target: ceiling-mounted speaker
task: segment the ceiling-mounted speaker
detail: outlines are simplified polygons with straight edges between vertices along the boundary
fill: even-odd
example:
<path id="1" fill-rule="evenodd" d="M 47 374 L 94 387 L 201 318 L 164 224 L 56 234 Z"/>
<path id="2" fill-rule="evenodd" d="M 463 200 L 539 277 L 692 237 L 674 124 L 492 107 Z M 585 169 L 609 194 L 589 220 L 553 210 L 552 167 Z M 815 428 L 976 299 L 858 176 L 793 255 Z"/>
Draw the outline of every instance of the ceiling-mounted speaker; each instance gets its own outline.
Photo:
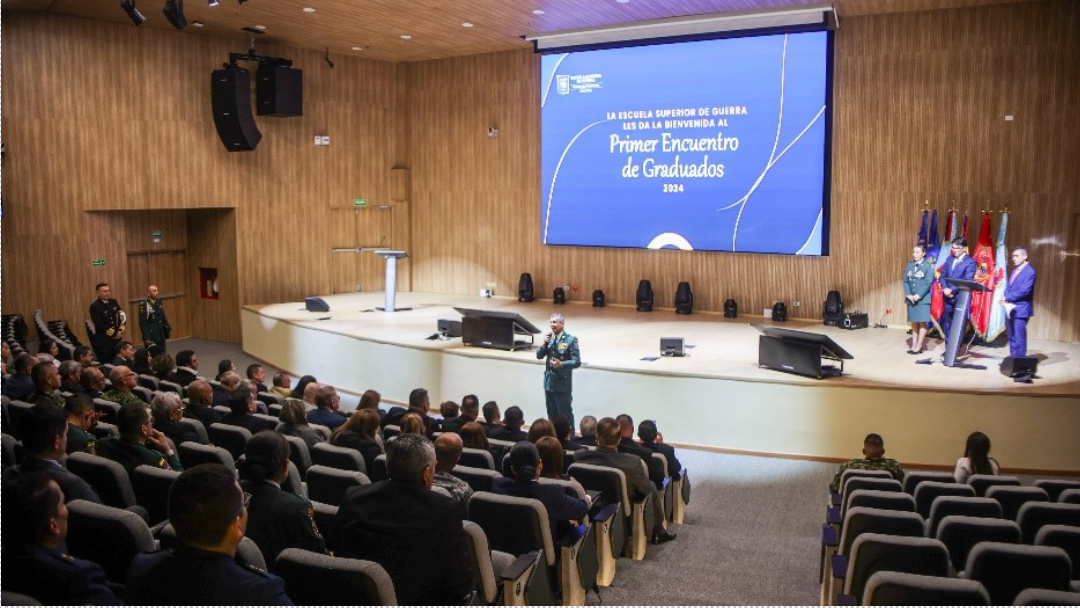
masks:
<path id="1" fill-rule="evenodd" d="M 217 70 L 212 73 L 212 109 L 216 129 L 222 142 L 229 152 L 254 150 L 261 139 L 261 134 L 252 116 L 251 101 L 250 73 L 243 68 L 231 67 Z"/>
<path id="2" fill-rule="evenodd" d="M 256 74 L 257 103 L 256 111 L 259 116 L 294 117 L 303 115 L 303 74 L 302 70 L 286 66 L 276 65 L 259 65 Z"/>
<path id="3" fill-rule="evenodd" d="M 163 8 L 163 12 L 166 18 L 173 27 L 178 30 L 183 30 L 187 25 L 187 20 L 184 14 L 183 7 L 183 0 L 166 0 L 165 4 Z"/>

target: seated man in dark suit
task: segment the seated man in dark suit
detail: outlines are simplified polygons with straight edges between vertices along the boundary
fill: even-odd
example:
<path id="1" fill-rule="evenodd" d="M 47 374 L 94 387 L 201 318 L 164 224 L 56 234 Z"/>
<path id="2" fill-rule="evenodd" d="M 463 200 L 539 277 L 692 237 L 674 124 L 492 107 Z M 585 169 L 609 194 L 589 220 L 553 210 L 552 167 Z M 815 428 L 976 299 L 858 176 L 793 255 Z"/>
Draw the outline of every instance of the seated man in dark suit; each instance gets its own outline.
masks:
<path id="1" fill-rule="evenodd" d="M 247 367 L 246 372 L 247 379 L 255 384 L 258 392 L 267 393 L 268 389 L 265 383 L 266 376 L 264 368 L 259 364 L 252 364 Z"/>
<path id="2" fill-rule="evenodd" d="M 115 357 L 111 362 L 113 366 L 125 366 L 130 368 L 134 367 L 136 363 L 135 358 L 135 348 L 131 342 L 122 341 L 117 344 L 115 351 Z"/>
<path id="3" fill-rule="evenodd" d="M 214 423 L 221 422 L 222 416 L 212 405 L 212 387 L 206 380 L 195 380 L 187 386 L 188 406 L 184 414 L 199 420 L 207 428 Z"/>
<path id="4" fill-rule="evenodd" d="M 496 401 L 489 401 L 484 404 L 482 408 L 482 412 L 485 420 L 483 426 L 486 433 L 490 435 L 491 431 L 497 427 L 501 427 L 503 423 L 500 409 Z"/>
<path id="5" fill-rule="evenodd" d="M 182 386 L 188 386 L 197 379 L 198 360 L 196 354 L 191 350 L 181 350 L 176 356 L 175 362 L 177 367 L 173 375 L 174 381 Z"/>
<path id="6" fill-rule="evenodd" d="M 326 426 L 333 431 L 346 422 L 347 417 L 340 413 L 340 399 L 334 387 L 327 385 L 319 388 L 316 393 L 315 400 L 316 408 L 307 414 L 308 423 Z"/>
<path id="7" fill-rule="evenodd" d="M 478 396 L 470 394 L 463 397 L 460 407 L 460 414 L 456 417 L 443 421 L 442 428 L 442 432 L 459 432 L 462 426 L 468 423 L 476 421 L 479 414 L 480 406 Z"/>
<path id="8" fill-rule="evenodd" d="M 584 446 L 596 446 L 596 434 L 597 420 L 594 416 L 588 415 L 581 418 L 579 425 L 580 435 L 576 438 L 576 442 Z"/>
<path id="9" fill-rule="evenodd" d="M 468 553 L 459 505 L 456 500 L 431 491 L 435 473 L 436 454 L 431 441 L 419 434 L 405 434 L 386 442 L 388 480 L 352 488 L 346 494 L 337 516 L 338 556 L 376 561 L 387 571 L 394 584 L 398 603 L 402 605 L 432 604 L 436 605 L 463 604 L 474 589 L 471 562 Z"/>
<path id="10" fill-rule="evenodd" d="M 409 413 L 415 413 L 420 416 L 424 422 L 425 434 L 430 436 L 434 421 L 428 414 L 430 410 L 430 399 L 429 392 L 423 388 L 416 388 L 411 391 L 409 397 L 409 405 L 408 409 L 402 408 L 398 406 L 391 408 L 383 418 L 382 423 L 383 427 L 390 425 L 400 426 L 402 418 Z"/>
<path id="11" fill-rule="evenodd" d="M 58 369 L 61 379 L 60 391 L 75 394 L 83 391 L 79 382 L 79 377 L 83 367 L 76 360 L 68 360 L 60 363 Z"/>
<path id="12" fill-rule="evenodd" d="M 84 393 L 93 399 L 103 398 L 103 390 L 105 386 L 105 380 L 104 375 L 100 369 L 96 367 L 84 367 L 80 373 L 79 381 L 82 393 Z"/>
<path id="13" fill-rule="evenodd" d="M 3 531 L 4 546 L 3 559 L 4 590 L 28 595 L 46 605 L 119 605 L 122 588 L 109 582 L 100 566 L 92 562 L 71 557 L 63 553 L 68 527 L 68 511 L 65 505 L 65 496 L 58 484 L 46 472 L 34 472 L 4 483 L 2 491 Z"/>
<path id="14" fill-rule="evenodd" d="M 153 421 L 148 407 L 140 402 L 126 404 L 122 406 L 117 416 L 117 427 L 121 437 L 106 437 L 97 443 L 97 454 L 118 462 L 125 467 L 130 475 L 140 464 L 170 470 L 184 470 L 178 457 L 169 444 L 164 434 L 153 427 Z"/>
<path id="15" fill-rule="evenodd" d="M 662 437 L 658 431 L 655 421 L 649 420 L 644 420 L 638 426 L 638 436 L 641 441 L 641 445 L 649 449 L 655 453 L 659 453 L 664 455 L 667 461 L 667 474 L 673 480 L 680 479 L 682 470 L 681 464 L 677 458 L 673 447 L 664 443 Z"/>
<path id="16" fill-rule="evenodd" d="M 185 408 L 179 395 L 170 391 L 156 394 L 151 405 L 151 410 L 154 420 L 154 427 L 165 434 L 177 446 L 186 441 L 201 443 L 198 433 L 193 427 L 180 422 L 184 412 Z"/>
<path id="17" fill-rule="evenodd" d="M 101 504 L 101 499 L 86 481 L 65 469 L 60 462 L 65 456 L 68 436 L 68 425 L 65 411 L 51 404 L 35 405 L 23 420 L 23 443 L 28 454 L 19 465 L 7 468 L 3 474 L 3 481 L 11 481 L 23 475 L 42 472 L 55 481 L 63 492 L 67 500 L 81 499 Z"/>
<path id="18" fill-rule="evenodd" d="M 619 453 L 618 448 L 621 440 L 620 425 L 614 418 L 605 417 L 598 422 L 596 435 L 597 441 L 597 450 L 582 449 L 575 453 L 574 462 L 615 468 L 623 471 L 631 500 L 639 501 L 656 492 L 654 484 L 648 479 L 642 466 L 642 459 L 635 455 Z M 665 531 L 663 525 L 664 515 L 660 497 L 655 496 L 651 506 L 654 510 L 654 528 L 651 532 L 653 544 L 663 543 L 676 539 L 676 534 Z"/>
<path id="19" fill-rule="evenodd" d="M 561 415 L 556 415 L 551 421 L 555 429 L 556 437 L 565 451 L 576 451 L 584 445 L 573 441 L 573 437 L 572 426 L 567 418 Z"/>
<path id="20" fill-rule="evenodd" d="M 221 375 L 220 386 L 213 386 L 213 394 L 212 401 L 213 405 L 219 405 L 228 406 L 229 399 L 232 392 L 236 390 L 240 384 L 240 377 L 235 371 L 227 371 Z"/>
<path id="21" fill-rule="evenodd" d="M 667 473 L 659 460 L 652 458 L 653 451 L 635 442 L 633 438 L 634 428 L 633 419 L 627 414 L 621 414 L 616 419 L 620 426 L 620 435 L 619 452 L 638 455 L 647 465 L 650 479 L 656 486 L 658 490 L 662 490 Z"/>
<path id="22" fill-rule="evenodd" d="M 26 401 L 35 391 L 35 385 L 31 375 L 32 368 L 40 362 L 37 358 L 27 353 L 23 353 L 15 357 L 11 367 L 11 375 L 3 383 L 2 394 L 12 400 Z"/>
<path id="23" fill-rule="evenodd" d="M 503 426 L 494 427 L 488 434 L 489 438 L 499 440 L 515 442 L 523 441 L 527 439 L 527 432 L 520 430 L 524 422 L 524 417 L 522 409 L 516 405 L 506 409 L 505 416 L 505 420 Z"/>
<path id="24" fill-rule="evenodd" d="M 590 505 L 585 501 L 575 497 L 568 496 L 562 486 L 556 485 L 540 484 L 538 480 L 543 469 L 540 455 L 535 445 L 525 440 L 515 445 L 510 451 L 510 463 L 514 478 L 501 477 L 494 480 L 492 492 L 497 494 L 536 499 L 546 507 L 553 542 L 557 543 L 559 538 L 569 531 L 571 525 L 576 525 L 587 513 Z"/>
<path id="25" fill-rule="evenodd" d="M 96 454 L 96 447 L 97 437 L 90 432 L 97 424 L 98 417 L 93 400 L 86 395 L 80 393 L 67 398 L 64 406 L 68 427 L 67 455 L 77 451 Z"/>
<path id="26" fill-rule="evenodd" d="M 233 471 L 220 464 L 203 464 L 185 472 L 174 482 L 168 498 L 169 520 L 175 530 L 179 543 L 177 549 L 141 554 L 135 557 L 128 572 L 127 599 L 129 603 L 139 605 L 183 605 L 187 606 L 236 605 L 292 605 L 281 578 L 253 567 L 241 565 L 235 560 L 236 550 L 246 531 L 248 516 L 244 494 L 237 482 Z"/>
<path id="27" fill-rule="evenodd" d="M 95 365 L 94 352 L 89 346 L 77 346 L 73 353 L 73 360 L 79 363 L 82 368 L 87 368 Z"/>
<path id="28" fill-rule="evenodd" d="M 273 430 L 276 424 L 268 420 L 253 416 L 256 410 L 256 402 L 253 394 L 246 386 L 240 386 L 231 393 L 228 401 L 228 405 L 231 411 L 229 415 L 222 418 L 221 423 L 247 428 L 253 435 L 263 430 Z"/>

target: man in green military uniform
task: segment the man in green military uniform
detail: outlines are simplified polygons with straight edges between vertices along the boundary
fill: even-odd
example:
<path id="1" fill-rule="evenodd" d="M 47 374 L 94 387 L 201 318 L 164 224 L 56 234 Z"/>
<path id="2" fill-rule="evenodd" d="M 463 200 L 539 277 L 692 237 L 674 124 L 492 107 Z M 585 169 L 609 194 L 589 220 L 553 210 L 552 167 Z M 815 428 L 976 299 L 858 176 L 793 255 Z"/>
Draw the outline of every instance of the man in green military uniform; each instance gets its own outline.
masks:
<path id="1" fill-rule="evenodd" d="M 28 401 L 34 404 L 47 403 L 63 408 L 65 404 L 64 397 L 60 394 L 59 389 L 62 381 L 57 367 L 51 361 L 36 363 L 31 369 L 31 378 L 35 386 L 35 390 L 30 396 Z"/>
<path id="2" fill-rule="evenodd" d="M 67 454 L 78 452 L 85 452 L 96 455 L 96 446 L 97 438 L 89 432 L 97 423 L 97 415 L 94 402 L 88 395 L 79 393 L 67 398 L 65 408 L 68 429 Z"/>
<path id="3" fill-rule="evenodd" d="M 125 467 L 130 475 L 139 465 L 147 465 L 158 468 L 182 471 L 183 467 L 164 434 L 153 428 L 153 421 L 148 407 L 140 402 L 124 404 L 117 416 L 117 425 L 120 437 L 108 437 L 97 442 L 97 454 L 115 461 Z"/>
<path id="4" fill-rule="evenodd" d="M 131 391 L 137 384 L 137 378 L 135 373 L 127 366 L 119 365 L 110 372 L 110 381 L 112 385 L 111 389 L 102 395 L 102 399 L 114 402 L 122 406 L 131 403 L 136 403 L 145 406 L 149 405 Z"/>
<path id="5" fill-rule="evenodd" d="M 171 334 L 171 327 L 167 319 L 163 303 L 159 299 L 159 290 L 157 286 L 153 285 L 148 287 L 147 298 L 139 303 L 138 308 L 140 330 L 146 349 L 156 346 L 160 353 L 166 352 L 166 341 Z"/>
<path id="6" fill-rule="evenodd" d="M 896 460 L 884 458 L 885 451 L 883 438 L 879 434 L 871 433 L 864 438 L 864 446 L 862 451 L 864 458 L 850 460 L 841 465 L 832 482 L 833 488 L 839 491 L 839 485 L 843 472 L 849 469 L 874 470 L 884 470 L 890 473 L 895 480 L 903 482 L 904 472 L 901 466 Z"/>
<path id="7" fill-rule="evenodd" d="M 557 313 L 550 317 L 551 332 L 547 335 L 543 344 L 536 353 L 537 359 L 545 359 L 544 387 L 549 420 L 558 415 L 566 417 L 574 429 L 574 418 L 572 408 L 572 370 L 580 367 L 581 361 L 577 338 L 564 331 L 565 320 L 564 315 Z"/>

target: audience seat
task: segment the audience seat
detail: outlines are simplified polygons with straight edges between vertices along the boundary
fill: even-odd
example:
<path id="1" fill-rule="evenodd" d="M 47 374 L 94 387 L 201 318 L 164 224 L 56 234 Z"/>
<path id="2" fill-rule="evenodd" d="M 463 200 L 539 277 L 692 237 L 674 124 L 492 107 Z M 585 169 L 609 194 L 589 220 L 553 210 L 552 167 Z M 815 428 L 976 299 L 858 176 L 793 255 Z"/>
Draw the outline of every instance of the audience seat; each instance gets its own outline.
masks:
<path id="1" fill-rule="evenodd" d="M 285 550 L 278 556 L 275 566 L 277 575 L 284 579 L 287 595 L 298 605 L 398 605 L 392 580 L 383 567 L 374 562 L 324 555 L 301 549 L 291 548 Z"/>
<path id="2" fill-rule="evenodd" d="M 995 486 L 987 490 L 987 497 L 996 500 L 1002 505 L 1003 517 L 1007 519 L 1016 520 L 1022 507 L 1029 502 L 1045 502 L 1049 500 L 1048 494 L 1043 488 L 1029 487 Z"/>
<path id="3" fill-rule="evenodd" d="M 185 388 L 179 384 L 171 381 L 163 380 L 158 380 L 158 390 L 162 392 L 170 392 L 176 394 L 181 397 L 185 397 Z"/>
<path id="4" fill-rule="evenodd" d="M 207 463 L 224 464 L 229 470 L 236 471 L 235 461 L 230 453 L 223 448 L 217 446 L 198 444 L 190 441 L 181 443 L 176 452 L 186 470 L 199 465 Z"/>
<path id="5" fill-rule="evenodd" d="M 125 509 L 137 504 L 136 496 L 127 472 L 119 463 L 109 459 L 84 452 L 74 452 L 67 457 L 66 468 L 71 472 L 80 477 L 92 486 L 105 505 L 121 509 Z"/>
<path id="6" fill-rule="evenodd" d="M 674 513 L 675 493 L 675 487 L 669 474 L 667 458 L 664 454 L 658 453 L 653 453 L 652 458 L 660 463 L 661 469 L 664 473 L 664 483 L 662 492 L 658 492 L 657 496 L 663 500 L 663 507 L 662 511 L 665 519 L 664 526 L 667 530 L 668 524 L 672 522 Z"/>
<path id="7" fill-rule="evenodd" d="M 975 497 L 975 490 L 970 485 L 951 482 L 924 481 L 917 486 L 914 494 L 918 513 L 925 518 L 929 517 L 933 501 L 941 496 Z"/>
<path id="8" fill-rule="evenodd" d="M 345 494 L 350 488 L 361 485 L 366 485 L 371 483 L 370 479 L 363 473 L 332 468 L 320 465 L 314 465 L 308 470 L 307 481 L 308 494 L 311 500 L 337 506 L 341 506 Z"/>
<path id="9" fill-rule="evenodd" d="M 300 437 L 285 435 L 286 440 L 290 443 L 290 460 L 296 466 L 301 478 L 305 478 L 307 470 L 313 465 L 312 458 L 307 443 Z"/>
<path id="10" fill-rule="evenodd" d="M 1080 481 L 1056 480 L 1035 480 L 1034 486 L 1044 489 L 1047 493 L 1050 501 L 1057 502 L 1062 492 L 1069 490 L 1080 490 Z"/>
<path id="11" fill-rule="evenodd" d="M 400 426 L 396 425 L 387 425 L 383 427 L 383 435 L 385 440 L 388 440 L 400 434 Z"/>
<path id="12" fill-rule="evenodd" d="M 366 464 L 361 453 L 357 449 L 335 446 L 325 442 L 316 444 L 311 452 L 311 464 L 349 471 L 353 471 L 367 474 Z"/>
<path id="13" fill-rule="evenodd" d="M 235 559 L 239 564 L 250 566 L 266 572 L 267 566 L 265 560 L 260 549 L 254 541 L 244 536 L 237 548 Z M 175 549 L 179 544 L 175 530 L 171 524 L 167 524 L 162 528 L 158 538 L 161 549 Z"/>
<path id="14" fill-rule="evenodd" d="M 463 448 L 459 464 L 467 467 L 485 469 L 496 471 L 495 461 L 491 453 L 487 450 L 471 448 Z"/>
<path id="15" fill-rule="evenodd" d="M 247 443 L 252 438 L 252 433 L 247 428 L 239 426 L 221 423 L 215 423 L 210 425 L 208 432 L 208 437 L 213 444 L 221 447 L 228 451 L 234 460 L 239 458 L 243 453 Z"/>
<path id="16" fill-rule="evenodd" d="M 288 465 L 288 474 L 285 481 L 282 485 L 282 489 L 286 491 L 294 494 L 303 498 L 307 498 L 307 491 L 306 484 L 302 479 L 296 466 L 291 460 Z"/>
<path id="17" fill-rule="evenodd" d="M 515 560 L 514 556 L 501 551 L 491 551 L 488 544 L 487 537 L 482 528 L 474 522 L 466 520 L 463 524 L 466 540 L 466 544 L 473 568 L 475 584 L 477 591 L 477 603 L 496 606 L 501 598 L 501 589 L 499 582 L 503 573 Z"/>
<path id="18" fill-rule="evenodd" d="M 2 463 L 3 467 L 15 466 L 18 462 L 17 458 L 16 447 L 17 441 L 15 437 L 6 433 L 2 433 L 0 436 L 0 441 L 2 441 Z"/>
<path id="19" fill-rule="evenodd" d="M 177 471 L 167 470 L 140 464 L 134 471 L 131 477 L 131 481 L 138 504 L 147 510 L 150 524 L 155 524 L 168 519 L 168 495 L 173 482 L 181 473 Z"/>
<path id="20" fill-rule="evenodd" d="M 985 497 L 987 490 L 992 487 L 999 486 L 1021 486 L 1021 482 L 1017 477 L 1000 475 L 984 475 L 976 474 L 969 477 L 965 483 L 971 485 L 975 492 L 977 497 Z"/>
<path id="21" fill-rule="evenodd" d="M 452 469 L 451 474 L 456 477 L 468 483 L 471 488 L 475 491 L 491 492 L 494 480 L 503 477 L 498 472 L 485 468 L 479 468 L 464 466 L 459 464 Z"/>
<path id="22" fill-rule="evenodd" d="M 210 443 L 207 430 L 202 421 L 195 418 L 183 417 L 178 422 L 183 425 L 191 427 L 197 434 L 201 443 L 206 444 Z"/>
<path id="23" fill-rule="evenodd" d="M 137 376 L 138 386 L 148 389 L 152 392 L 160 390 L 159 387 L 159 380 L 156 376 L 145 374 L 138 374 Z"/>
<path id="24" fill-rule="evenodd" d="M 104 420 L 110 422 L 115 422 L 117 416 L 120 410 L 120 406 L 118 403 L 105 399 L 97 398 L 93 400 L 97 411 L 102 412 L 104 416 Z"/>
<path id="25" fill-rule="evenodd" d="M 956 515 L 1000 519 L 1004 516 L 1000 504 L 994 499 L 951 496 L 940 496 L 932 504 L 929 518 L 927 522 L 927 537 L 935 538 L 941 521 L 947 516 Z"/>
<path id="26" fill-rule="evenodd" d="M 149 528 L 144 520 L 132 512 L 83 500 L 75 500 L 68 503 L 69 519 L 67 541 L 67 551 L 74 556 L 92 561 L 100 565 L 111 581 L 125 581 L 128 568 L 136 554 L 157 550 L 156 544 Z"/>
<path id="27" fill-rule="evenodd" d="M 153 397 L 153 391 L 143 386 L 136 386 L 132 388 L 131 392 L 140 398 L 144 402 L 147 404 L 151 404 Z"/>
<path id="28" fill-rule="evenodd" d="M 10 434 L 17 439 L 24 439 L 24 421 L 29 415 L 31 410 L 34 406 L 34 404 L 18 400 L 9 400 L 8 410 L 11 424 Z"/>
<path id="29" fill-rule="evenodd" d="M 231 410 L 228 406 L 222 405 L 212 405 L 213 409 L 223 416 L 231 416 Z"/>
<path id="30" fill-rule="evenodd" d="M 875 533 L 908 536 L 923 537 L 925 526 L 923 518 L 918 513 L 885 510 L 866 507 L 855 507 L 848 509 L 838 538 L 834 527 L 827 525 L 823 526 L 823 547 L 822 564 L 820 570 L 822 574 L 821 605 L 833 605 L 832 584 L 833 572 L 847 572 L 847 559 L 850 555 L 851 549 L 858 537 L 866 533 Z"/>
<path id="31" fill-rule="evenodd" d="M 853 475 L 846 478 L 841 486 L 839 502 L 836 506 L 839 506 L 839 515 L 841 520 L 847 508 L 847 501 L 852 493 L 859 490 L 872 490 L 882 492 L 902 492 L 902 485 L 891 477 L 873 476 Z"/>
<path id="32" fill-rule="evenodd" d="M 1023 542 L 1028 544 L 1034 543 L 1038 533 L 1043 526 L 1053 524 L 1069 526 L 1080 526 L 1080 505 L 1076 505 L 1057 503 L 1046 503 L 1034 502 L 1025 504 L 1020 510 L 1017 518 L 1017 522 L 1021 529 Z"/>
<path id="33" fill-rule="evenodd" d="M 96 438 L 101 439 L 108 437 L 120 437 L 118 427 L 111 423 L 98 421 L 90 431 Z"/>
<path id="34" fill-rule="evenodd" d="M 916 606 L 920 605 L 937 606 L 991 606 L 989 594 L 980 582 L 965 579 L 947 578 L 889 571 L 879 571 L 872 575 L 866 585 L 861 604 L 865 606 Z"/>
<path id="35" fill-rule="evenodd" d="M 978 544 L 986 541 L 1017 544 L 1021 542 L 1021 532 L 1019 526 L 1011 520 L 955 515 L 948 515 L 939 522 L 935 537 L 946 545 L 954 572 L 960 572 L 964 568 L 971 549 Z"/>
<path id="36" fill-rule="evenodd" d="M 1060 606 L 1080 606 L 1080 592 L 1070 591 L 1062 591 L 1034 588 L 1029 588 L 1022 591 L 1017 595 L 1013 605 L 1018 606 L 1045 606 L 1049 605 Z"/>
<path id="37" fill-rule="evenodd" d="M 339 507 L 311 500 L 314 511 L 313 518 L 314 522 L 323 538 L 328 551 L 333 552 L 337 550 L 337 526 L 336 521 Z"/>
<path id="38" fill-rule="evenodd" d="M 257 392 L 257 399 L 267 405 L 268 407 L 272 405 L 282 405 L 284 401 L 283 398 L 275 394 L 267 392 Z"/>
<path id="39" fill-rule="evenodd" d="M 956 479 L 952 473 L 943 472 L 921 471 L 914 471 L 905 473 L 903 484 L 903 488 L 905 492 L 914 496 L 917 486 L 924 481 L 932 481 L 944 483 L 955 483 Z"/>
<path id="40" fill-rule="evenodd" d="M 849 494 L 846 503 L 846 509 L 857 507 L 868 507 L 878 509 L 911 512 L 916 512 L 915 500 L 912 496 L 898 490 L 887 491 L 859 489 Z M 835 525 L 841 525 L 844 519 L 838 509 L 829 508 L 829 523 Z M 898 485 L 898 482 L 892 481 Z"/>
<path id="41" fill-rule="evenodd" d="M 680 474 L 680 478 L 672 482 L 674 489 L 675 498 L 672 517 L 673 522 L 677 524 L 683 524 L 685 516 L 685 510 L 689 503 L 691 491 L 691 485 L 687 469 L 684 468 Z"/>
<path id="42" fill-rule="evenodd" d="M 854 604 L 857 598 L 862 598 L 867 581 L 875 573 L 881 571 L 892 571 L 931 576 L 947 576 L 949 571 L 949 556 L 945 545 L 936 539 L 917 537 L 909 537 L 872 533 L 860 535 L 852 547 L 851 552 L 843 578 L 843 594 L 849 598 L 839 604 Z M 834 597 L 836 581 L 834 576 Z"/>
<path id="43" fill-rule="evenodd" d="M 0 605 L 7 606 L 39 606 L 43 604 L 34 598 L 26 595 L 5 590 L 0 591 Z"/>
<path id="44" fill-rule="evenodd" d="M 388 475 L 386 465 L 386 458 L 385 454 L 379 454 L 373 462 L 373 469 L 370 473 L 372 481 L 375 482 L 388 479 Z"/>
<path id="45" fill-rule="evenodd" d="M 570 467 L 570 478 L 577 480 L 585 489 L 602 492 L 606 505 L 622 505 L 622 520 L 623 526 L 619 529 L 613 527 L 612 533 L 613 547 L 616 557 L 623 552 L 636 561 L 644 559 L 649 536 L 654 528 L 652 508 L 650 502 L 655 498 L 651 493 L 644 501 L 634 502 L 630 501 L 624 473 L 617 469 L 594 465 L 576 463 Z M 605 567 L 606 556 L 601 555 L 601 568 Z M 624 539 L 628 532 L 629 538 Z"/>
<path id="46" fill-rule="evenodd" d="M 987 590 L 994 605 L 1011 605 L 1022 590 L 1034 587 L 1062 591 L 1069 591 L 1070 562 L 1067 553 L 1059 548 L 988 542 L 983 542 L 974 547 L 968 557 L 963 577 L 981 582 Z"/>
<path id="47" fill-rule="evenodd" d="M 552 485 L 558 485 L 562 487 L 568 496 L 583 500 L 587 500 L 588 495 L 581 483 L 573 479 L 559 479 L 542 477 L 538 479 L 539 484 Z"/>
<path id="48" fill-rule="evenodd" d="M 1080 504 L 1080 489 L 1066 489 L 1058 496 L 1058 502 L 1069 504 Z"/>
<path id="49" fill-rule="evenodd" d="M 1080 527 L 1068 525 L 1048 524 L 1041 527 L 1036 535 L 1034 544 L 1040 546 L 1052 546 L 1061 548 L 1069 555 L 1072 566 L 1071 580 L 1080 580 Z"/>

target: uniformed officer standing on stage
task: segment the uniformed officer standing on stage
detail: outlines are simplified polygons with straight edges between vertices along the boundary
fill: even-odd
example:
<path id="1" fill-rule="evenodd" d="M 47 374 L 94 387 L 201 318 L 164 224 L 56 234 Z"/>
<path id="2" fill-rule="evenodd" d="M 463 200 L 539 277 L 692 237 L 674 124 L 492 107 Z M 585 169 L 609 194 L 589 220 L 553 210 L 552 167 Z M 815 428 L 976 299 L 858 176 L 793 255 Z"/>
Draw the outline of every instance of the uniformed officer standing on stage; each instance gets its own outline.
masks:
<path id="1" fill-rule="evenodd" d="M 116 354 L 116 347 L 123 338 L 126 316 L 115 299 L 111 299 L 111 289 L 108 283 L 103 282 L 96 285 L 97 299 L 91 305 L 89 309 L 90 317 L 95 329 L 92 339 L 92 344 L 98 361 L 104 363 L 112 362 Z"/>
<path id="2" fill-rule="evenodd" d="M 156 345 L 159 350 L 155 354 L 166 352 L 166 341 L 171 334 L 171 327 L 167 319 L 163 303 L 159 299 L 159 290 L 157 286 L 153 285 L 148 287 L 147 298 L 138 304 L 140 329 L 145 346 L 149 349 Z"/>
<path id="3" fill-rule="evenodd" d="M 549 419 L 559 415 L 566 417 L 574 429 L 574 418 L 572 408 L 572 370 L 581 366 L 580 352 L 577 338 L 564 331 L 565 316 L 556 312 L 550 318 L 552 332 L 546 335 L 544 344 L 537 350 L 537 359 L 546 359 L 545 366 L 544 385 L 547 409 Z"/>

